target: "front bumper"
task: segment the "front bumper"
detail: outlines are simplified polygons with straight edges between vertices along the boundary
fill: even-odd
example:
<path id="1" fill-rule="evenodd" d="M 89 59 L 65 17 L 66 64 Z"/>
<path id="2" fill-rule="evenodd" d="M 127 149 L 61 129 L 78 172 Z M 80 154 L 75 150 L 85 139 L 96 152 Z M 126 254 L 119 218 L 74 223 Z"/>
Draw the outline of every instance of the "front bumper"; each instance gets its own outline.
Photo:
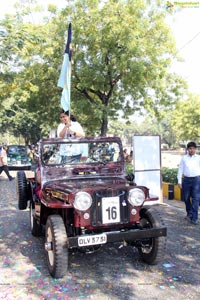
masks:
<path id="1" fill-rule="evenodd" d="M 121 242 L 125 241 L 130 242 L 152 238 L 160 237 L 163 236 L 167 236 L 167 228 L 165 227 L 159 227 L 161 228 L 143 229 L 137 229 L 126 231 L 119 231 L 105 232 L 103 233 L 107 235 L 107 243 Z M 81 236 L 77 236 L 75 237 L 68 237 L 68 248 L 77 248 L 78 246 L 78 238 Z M 91 235 L 84 235 L 84 237 L 89 237 L 93 235 Z"/>

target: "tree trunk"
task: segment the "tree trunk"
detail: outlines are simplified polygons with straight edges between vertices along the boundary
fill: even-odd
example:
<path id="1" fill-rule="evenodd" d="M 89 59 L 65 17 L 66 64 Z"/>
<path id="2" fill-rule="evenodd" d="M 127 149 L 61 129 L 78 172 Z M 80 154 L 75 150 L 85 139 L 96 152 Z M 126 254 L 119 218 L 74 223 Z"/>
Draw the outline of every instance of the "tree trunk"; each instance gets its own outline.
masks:
<path id="1" fill-rule="evenodd" d="M 108 120 L 107 113 L 104 111 L 102 119 L 101 132 L 101 136 L 106 136 L 108 127 Z"/>

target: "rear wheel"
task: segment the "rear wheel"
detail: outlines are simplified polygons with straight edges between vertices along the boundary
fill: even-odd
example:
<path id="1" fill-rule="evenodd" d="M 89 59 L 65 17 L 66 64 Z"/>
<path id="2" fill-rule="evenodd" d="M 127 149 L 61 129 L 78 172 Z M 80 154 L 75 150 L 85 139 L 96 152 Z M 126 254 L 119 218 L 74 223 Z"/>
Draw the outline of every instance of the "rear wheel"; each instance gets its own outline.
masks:
<path id="1" fill-rule="evenodd" d="M 144 241 L 143 241 L 138 249 L 140 255 L 143 261 L 151 265 L 156 264 L 162 259 L 164 254 L 165 254 L 166 248 L 166 237 L 164 236 L 160 236 L 162 237 L 157 237 L 148 239 Z M 140 212 L 141 216 L 141 221 L 140 223 L 142 224 L 143 228 L 153 228 L 164 227 L 164 223 L 160 214 L 159 210 L 154 207 L 143 207 Z"/>
<path id="2" fill-rule="evenodd" d="M 17 186 L 18 204 L 18 208 L 21 210 L 25 210 L 27 208 L 28 194 L 27 183 L 26 176 L 24 171 L 18 171 L 17 174 Z"/>
<path id="3" fill-rule="evenodd" d="M 42 235 L 42 226 L 39 224 L 38 223 L 35 217 L 35 205 L 31 200 L 30 205 L 30 223 L 31 231 L 32 235 L 37 237 Z"/>
<path id="4" fill-rule="evenodd" d="M 67 237 L 66 230 L 62 219 L 61 216 L 57 215 L 52 215 L 48 217 L 46 225 L 45 236 L 45 248 L 47 255 L 47 262 L 49 271 L 52 277 L 57 278 L 62 278 L 66 273 L 68 266 L 68 256 Z"/>

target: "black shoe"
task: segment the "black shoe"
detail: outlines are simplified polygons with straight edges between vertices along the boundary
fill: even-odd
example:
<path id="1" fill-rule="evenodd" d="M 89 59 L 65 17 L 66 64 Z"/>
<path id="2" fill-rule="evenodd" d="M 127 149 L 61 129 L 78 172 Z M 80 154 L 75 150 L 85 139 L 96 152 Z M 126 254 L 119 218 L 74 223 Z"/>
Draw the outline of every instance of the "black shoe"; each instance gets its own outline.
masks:
<path id="1" fill-rule="evenodd" d="M 15 178 L 14 177 L 10 177 L 9 180 L 10 181 L 14 180 Z"/>
<path id="2" fill-rule="evenodd" d="M 184 219 L 190 222 L 191 222 L 191 220 L 190 216 L 187 215 Z"/>

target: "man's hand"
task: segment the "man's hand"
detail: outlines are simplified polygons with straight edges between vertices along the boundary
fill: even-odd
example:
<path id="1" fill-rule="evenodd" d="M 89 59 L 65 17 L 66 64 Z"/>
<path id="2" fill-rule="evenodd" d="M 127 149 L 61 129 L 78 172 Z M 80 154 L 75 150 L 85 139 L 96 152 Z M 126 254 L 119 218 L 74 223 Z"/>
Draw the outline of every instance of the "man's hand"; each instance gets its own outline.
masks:
<path id="1" fill-rule="evenodd" d="M 182 189 L 182 184 L 178 184 L 179 188 Z"/>

